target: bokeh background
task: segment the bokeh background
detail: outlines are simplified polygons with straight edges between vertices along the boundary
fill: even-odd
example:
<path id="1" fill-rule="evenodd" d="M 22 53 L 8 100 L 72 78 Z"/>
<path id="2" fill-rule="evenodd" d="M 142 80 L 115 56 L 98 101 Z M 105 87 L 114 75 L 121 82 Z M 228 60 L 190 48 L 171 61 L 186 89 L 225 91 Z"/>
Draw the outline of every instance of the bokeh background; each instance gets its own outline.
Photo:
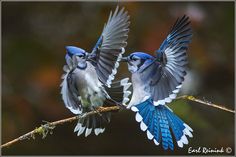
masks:
<path id="1" fill-rule="evenodd" d="M 65 108 L 60 93 L 60 85 L 66 45 L 73 45 L 81 47 L 88 51 L 92 49 L 98 38 L 108 17 L 110 11 L 115 9 L 118 2 L 2 2 L 2 110 L 1 114 L 2 122 L 2 144 L 29 131 L 42 124 L 42 120 L 52 121 L 74 116 L 69 110 Z M 185 14 L 191 18 L 194 35 L 188 52 L 189 60 L 189 71 L 181 94 L 187 94 L 234 109 L 234 2 L 124 2 L 119 2 L 119 6 L 125 6 L 131 17 L 131 23 L 126 54 L 135 51 L 144 51 L 152 54 L 159 46 L 164 39 L 177 18 Z M 194 137 L 189 140 L 189 144 L 182 149 L 177 148 L 173 151 L 163 151 L 162 146 L 155 146 L 153 142 L 148 140 L 145 133 L 140 130 L 139 125 L 135 120 L 134 115 L 131 111 L 123 111 L 113 114 L 111 122 L 104 133 L 98 136 L 92 135 L 86 138 L 83 136 L 77 137 L 73 130 L 76 124 L 75 122 L 59 126 L 54 131 L 52 135 L 48 135 L 44 140 L 37 136 L 35 140 L 24 140 L 8 148 L 2 149 L 2 155 L 187 155 L 189 147 L 204 147 L 212 148 L 231 147 L 233 152 L 229 155 L 234 155 L 234 114 L 223 111 L 200 104 L 181 100 L 170 104 L 169 107 L 188 124 L 193 128 Z M 127 70 L 127 65 L 121 64 L 116 79 L 130 76 Z"/>

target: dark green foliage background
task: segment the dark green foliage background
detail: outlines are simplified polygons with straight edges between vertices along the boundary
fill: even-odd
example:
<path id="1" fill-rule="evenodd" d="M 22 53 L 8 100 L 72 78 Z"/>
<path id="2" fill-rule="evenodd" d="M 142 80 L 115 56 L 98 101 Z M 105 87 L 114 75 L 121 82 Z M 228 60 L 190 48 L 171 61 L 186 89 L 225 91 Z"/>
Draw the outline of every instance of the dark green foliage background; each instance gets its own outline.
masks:
<path id="1" fill-rule="evenodd" d="M 62 67 L 65 63 L 64 58 L 66 45 L 75 45 L 90 51 L 98 38 L 108 17 L 110 10 L 114 10 L 118 3 L 98 2 L 2 2 L 2 115 L 2 144 L 29 131 L 40 125 L 43 120 L 53 121 L 74 115 L 64 107 L 61 97 L 59 86 L 61 82 Z M 185 14 L 190 16 L 194 33 L 193 39 L 189 51 L 189 69 L 198 77 L 193 77 L 188 85 L 188 93 L 218 104 L 223 104 L 227 107 L 234 109 L 234 2 L 228 2 L 128 2 L 121 2 L 120 6 L 125 6 L 131 17 L 131 23 L 126 54 L 136 51 L 144 51 L 152 54 L 159 46 L 166 36 L 171 26 L 178 16 Z M 93 135 L 86 138 L 82 136 L 78 137 L 72 132 L 76 122 L 57 127 L 52 134 L 43 140 L 39 137 L 32 141 L 25 140 L 2 150 L 2 155 L 187 155 L 189 147 L 206 147 L 211 148 L 232 147 L 234 154 L 234 115 L 226 112 L 195 103 L 183 101 L 178 101 L 169 105 L 183 120 L 193 128 L 194 138 L 190 139 L 189 145 L 181 149 L 176 146 L 174 151 L 165 151 L 159 146 L 155 146 L 153 142 L 147 140 L 146 134 L 141 131 L 131 111 L 123 111 L 113 114 L 111 122 L 107 127 L 104 134 L 97 136 Z M 122 78 L 130 76 L 126 65 L 122 64 L 119 68 L 119 72 L 116 78 Z"/>

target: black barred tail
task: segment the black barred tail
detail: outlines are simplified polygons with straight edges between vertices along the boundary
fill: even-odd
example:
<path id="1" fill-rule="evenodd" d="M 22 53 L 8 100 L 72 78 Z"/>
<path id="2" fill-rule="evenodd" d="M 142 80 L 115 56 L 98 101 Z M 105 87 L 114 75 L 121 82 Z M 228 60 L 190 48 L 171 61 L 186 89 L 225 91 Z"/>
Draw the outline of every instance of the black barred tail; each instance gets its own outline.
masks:
<path id="1" fill-rule="evenodd" d="M 106 87 L 106 90 L 111 99 L 116 102 L 121 103 L 122 105 L 127 103 L 129 100 L 129 95 L 132 93 L 128 90 L 131 85 L 130 81 L 129 83 L 129 78 L 125 78 L 125 79 L 120 80 L 112 83 L 110 88 Z"/>
<path id="2" fill-rule="evenodd" d="M 153 106 L 153 100 L 149 99 L 137 105 L 131 107 L 132 111 L 136 112 L 136 121 L 140 123 L 140 127 L 142 131 L 146 131 L 149 140 L 153 140 L 156 145 L 162 144 L 162 146 L 166 151 L 169 147 L 172 151 L 174 149 L 174 138 L 176 142 L 178 146 L 182 148 L 184 144 L 188 145 L 188 140 L 186 136 L 193 137 L 192 133 L 191 133 L 193 130 L 177 116 L 166 106 L 164 105 Z M 173 139 L 171 132 L 175 135 Z"/>
<path id="3" fill-rule="evenodd" d="M 77 136 L 79 136 L 85 132 L 85 137 L 86 137 L 92 133 L 93 131 L 95 135 L 99 135 L 99 134 L 104 132 L 105 130 L 105 125 L 110 122 L 111 113 L 107 112 L 105 113 L 101 113 L 88 116 L 84 118 L 79 119 L 79 120 L 75 128 L 74 127 L 74 132 L 77 132 Z"/>

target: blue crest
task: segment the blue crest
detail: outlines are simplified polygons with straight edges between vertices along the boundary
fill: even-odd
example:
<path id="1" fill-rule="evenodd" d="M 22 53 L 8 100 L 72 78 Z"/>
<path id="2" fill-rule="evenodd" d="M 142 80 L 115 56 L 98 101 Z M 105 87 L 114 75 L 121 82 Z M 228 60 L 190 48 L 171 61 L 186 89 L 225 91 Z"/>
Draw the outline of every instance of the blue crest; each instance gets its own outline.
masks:
<path id="1" fill-rule="evenodd" d="M 65 49 L 66 47 L 66 51 L 67 53 L 65 58 L 68 59 L 66 58 L 71 57 L 76 54 L 78 55 L 79 54 L 85 54 L 86 53 L 85 50 L 82 49 L 74 46 L 66 46 Z"/>
<path id="2" fill-rule="evenodd" d="M 154 57 L 148 54 L 141 52 L 135 52 L 131 54 L 130 53 L 130 58 L 133 54 L 133 56 L 136 56 L 140 58 L 145 60 L 150 59 L 154 59 Z"/>

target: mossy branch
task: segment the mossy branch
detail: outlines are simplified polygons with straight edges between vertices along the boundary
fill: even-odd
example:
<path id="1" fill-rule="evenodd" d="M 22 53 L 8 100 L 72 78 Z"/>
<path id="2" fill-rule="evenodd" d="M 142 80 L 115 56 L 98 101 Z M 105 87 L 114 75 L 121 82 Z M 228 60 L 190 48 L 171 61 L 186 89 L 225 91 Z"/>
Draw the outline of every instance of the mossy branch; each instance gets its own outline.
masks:
<path id="1" fill-rule="evenodd" d="M 117 106 L 113 106 L 111 107 L 101 107 L 94 111 L 88 112 L 81 115 L 76 116 L 60 120 L 52 122 L 47 122 L 39 127 L 17 138 L 2 145 L 1 144 L 1 148 L 8 147 L 22 140 L 29 139 L 35 139 L 35 136 L 38 135 L 42 135 L 42 138 L 44 138 L 46 137 L 48 133 L 52 133 L 52 131 L 57 125 L 61 125 L 65 123 L 74 121 L 88 116 L 93 114 L 105 112 L 118 110 L 121 109 Z"/>
<path id="2" fill-rule="evenodd" d="M 118 110 L 121 108 L 117 106 L 113 106 L 111 107 L 101 107 L 94 111 L 88 112 L 81 115 L 76 116 L 60 120 L 52 122 L 47 122 L 39 127 L 13 140 L 1 145 L 1 148 L 8 147 L 22 140 L 29 139 L 35 139 L 36 134 L 37 135 L 41 135 L 43 139 L 44 138 L 46 137 L 48 133 L 52 133 L 52 131 L 57 125 L 61 125 L 65 123 L 74 121 L 88 116 L 94 114 L 99 113 L 113 111 Z M 176 100 L 184 99 L 186 100 L 193 101 L 199 103 L 216 108 L 232 113 L 235 113 L 235 111 L 227 108 L 223 106 L 214 104 L 209 102 L 198 99 L 193 96 L 185 95 L 184 95 L 176 98 Z"/>

